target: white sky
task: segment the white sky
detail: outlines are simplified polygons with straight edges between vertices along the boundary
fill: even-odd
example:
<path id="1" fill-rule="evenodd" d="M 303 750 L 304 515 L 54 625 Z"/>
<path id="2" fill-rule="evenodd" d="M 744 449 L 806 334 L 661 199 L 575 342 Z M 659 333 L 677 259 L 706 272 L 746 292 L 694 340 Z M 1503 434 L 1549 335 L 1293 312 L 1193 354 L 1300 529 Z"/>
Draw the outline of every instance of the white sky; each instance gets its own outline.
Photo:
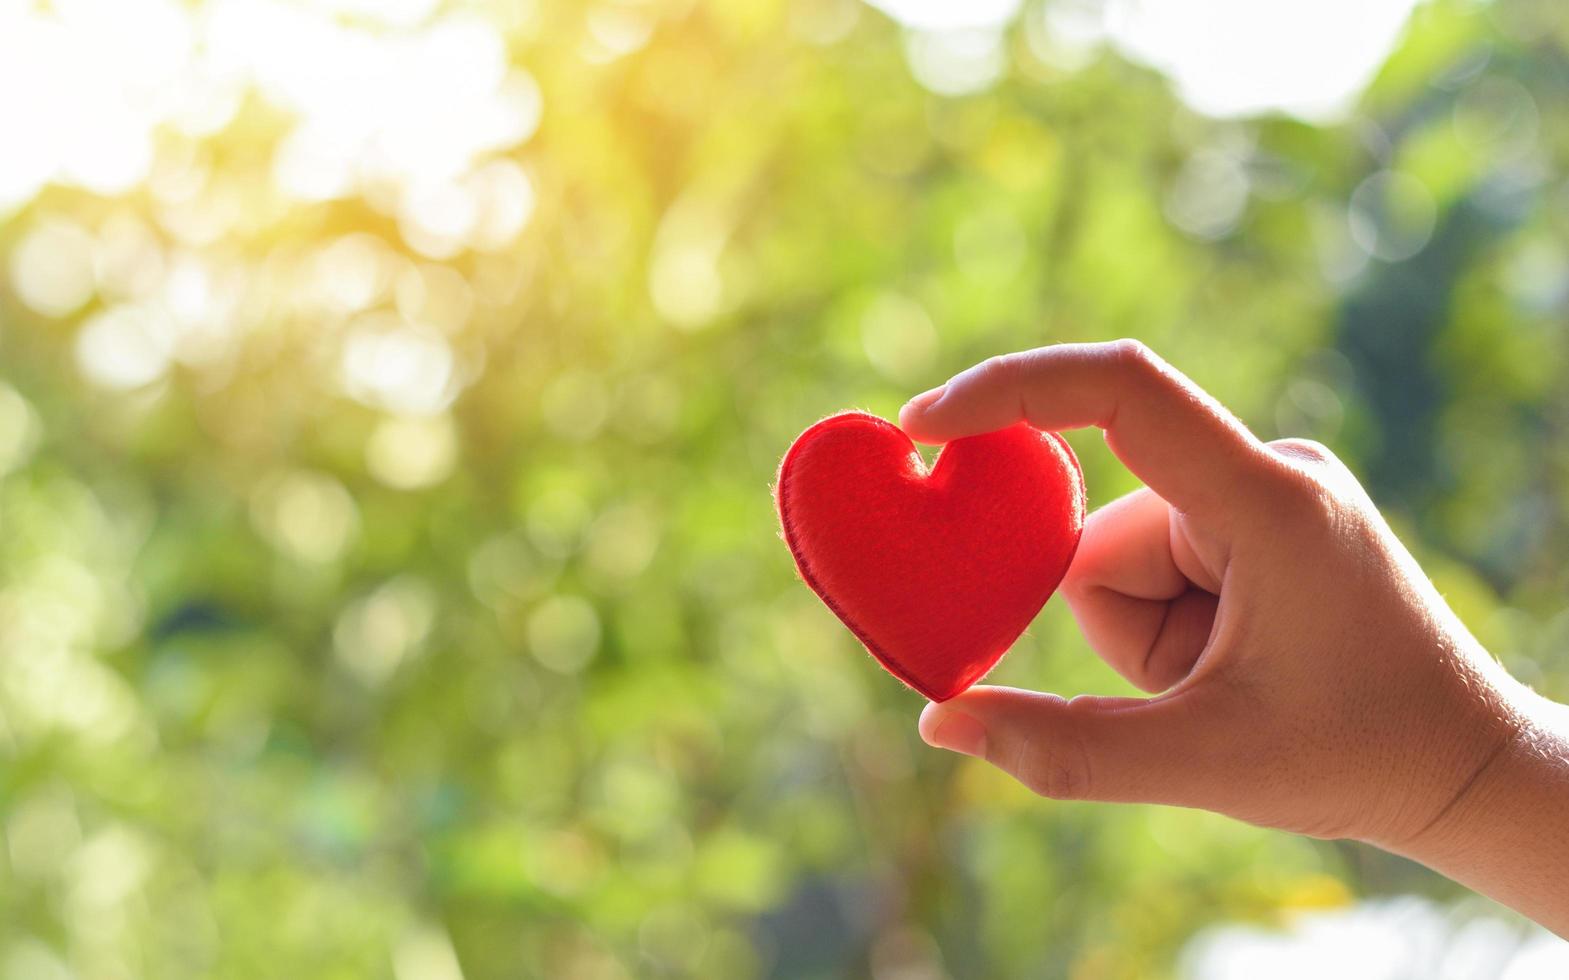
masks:
<path id="1" fill-rule="evenodd" d="M 1213 116 L 1237 116 L 1279 110 L 1317 121 L 1341 117 L 1392 51 L 1417 0 L 1054 0 L 1046 6 L 1047 31 L 1059 17 L 1064 26 L 1071 17 L 1075 44 L 1086 42 L 1085 21 L 1098 22 L 1098 33 L 1127 56 L 1161 70 L 1171 78 L 1180 96 L 1194 109 Z M 973 0 L 968 4 L 945 0 L 867 0 L 915 31 L 998 30 L 1018 14 L 1022 0 Z"/>

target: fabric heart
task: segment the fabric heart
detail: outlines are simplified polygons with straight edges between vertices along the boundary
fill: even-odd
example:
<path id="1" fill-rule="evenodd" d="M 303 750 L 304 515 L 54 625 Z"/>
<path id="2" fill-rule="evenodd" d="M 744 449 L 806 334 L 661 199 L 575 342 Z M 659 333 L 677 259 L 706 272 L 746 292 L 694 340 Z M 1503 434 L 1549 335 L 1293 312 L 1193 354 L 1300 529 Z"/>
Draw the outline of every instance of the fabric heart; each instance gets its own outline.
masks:
<path id="1" fill-rule="evenodd" d="M 930 472 L 910 439 L 897 426 L 867 413 L 851 412 L 830 417 L 808 428 L 793 444 L 781 463 L 775 494 L 784 537 L 804 581 L 892 674 L 934 702 L 953 698 L 988 672 L 1029 624 L 1060 583 L 1076 550 L 1084 521 L 1085 493 L 1080 464 L 1062 437 L 1020 424 L 992 433 L 957 440 L 944 447 Z"/>

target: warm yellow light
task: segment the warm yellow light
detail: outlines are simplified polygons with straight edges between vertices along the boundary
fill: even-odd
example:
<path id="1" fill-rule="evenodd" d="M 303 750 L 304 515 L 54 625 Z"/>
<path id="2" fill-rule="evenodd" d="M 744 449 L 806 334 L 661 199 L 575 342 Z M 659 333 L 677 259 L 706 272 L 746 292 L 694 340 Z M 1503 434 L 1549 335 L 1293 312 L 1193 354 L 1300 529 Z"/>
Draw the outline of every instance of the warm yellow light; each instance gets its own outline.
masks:
<path id="1" fill-rule="evenodd" d="M 0 132 L 7 133 L 8 151 L 0 156 L 0 213 L 27 203 L 51 182 L 118 196 L 150 180 L 166 130 L 204 138 L 227 127 L 247 93 L 292 120 L 268 160 L 274 184 L 289 199 L 306 202 L 361 195 L 399 221 L 410 246 L 434 258 L 448 258 L 468 248 L 500 249 L 521 231 L 533 206 L 533 188 L 516 164 L 488 164 L 496 153 L 527 142 L 539 124 L 545 102 L 532 75 L 509 60 L 505 42 L 493 22 L 469 11 L 437 15 L 435 0 L 325 0 L 311 4 L 274 0 L 215 0 L 191 6 L 168 0 L 64 0 L 44 8 L 16 4 L 0 7 L 0 91 L 29 93 L 27 98 L 0 99 Z M 226 226 L 183 227 L 216 210 L 210 194 L 197 208 L 170 208 L 167 216 L 208 245 Z"/>

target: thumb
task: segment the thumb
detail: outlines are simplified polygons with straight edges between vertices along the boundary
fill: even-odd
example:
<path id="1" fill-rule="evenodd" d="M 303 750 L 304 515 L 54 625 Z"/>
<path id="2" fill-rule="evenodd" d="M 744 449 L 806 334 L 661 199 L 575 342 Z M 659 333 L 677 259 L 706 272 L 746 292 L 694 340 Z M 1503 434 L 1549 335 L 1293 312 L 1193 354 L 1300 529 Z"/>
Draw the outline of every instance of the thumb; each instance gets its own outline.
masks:
<path id="1" fill-rule="evenodd" d="M 979 686 L 943 703 L 928 703 L 919 720 L 919 733 L 928 744 L 981 758 L 1006 771 L 1036 793 L 1049 798 L 1162 803 L 1192 806 L 1211 806 L 1223 779 L 1214 729 L 1192 706 L 1191 689 L 1151 700 L 1079 696 L 1070 701 L 1056 695 L 1002 687 Z"/>

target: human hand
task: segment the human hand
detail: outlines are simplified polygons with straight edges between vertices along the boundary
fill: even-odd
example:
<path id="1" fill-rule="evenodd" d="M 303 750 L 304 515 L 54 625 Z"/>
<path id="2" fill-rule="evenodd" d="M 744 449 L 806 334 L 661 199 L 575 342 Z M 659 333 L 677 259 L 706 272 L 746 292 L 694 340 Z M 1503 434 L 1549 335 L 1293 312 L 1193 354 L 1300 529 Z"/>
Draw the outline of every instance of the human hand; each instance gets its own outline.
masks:
<path id="1" fill-rule="evenodd" d="M 979 687 L 923 711 L 919 731 L 930 744 L 985 758 L 1045 797 L 1199 806 L 1257 824 L 1326 838 L 1355 838 L 1424 860 L 1563 931 L 1569 926 L 1569 897 L 1545 907 L 1517 894 L 1519 871 L 1470 853 L 1502 805 L 1536 807 L 1543 827 L 1569 830 L 1569 765 L 1521 776 L 1553 738 L 1554 707 L 1512 680 L 1455 617 L 1349 471 L 1320 445 L 1295 439 L 1263 444 L 1222 407 L 1140 343 L 1063 345 L 989 359 L 905 405 L 899 423 L 918 442 L 940 443 L 1024 420 L 1047 431 L 1099 425 L 1111 449 L 1147 486 L 1093 513 L 1061 590 L 1089 643 L 1109 665 L 1155 698 L 1063 697 L 999 687 Z"/>

